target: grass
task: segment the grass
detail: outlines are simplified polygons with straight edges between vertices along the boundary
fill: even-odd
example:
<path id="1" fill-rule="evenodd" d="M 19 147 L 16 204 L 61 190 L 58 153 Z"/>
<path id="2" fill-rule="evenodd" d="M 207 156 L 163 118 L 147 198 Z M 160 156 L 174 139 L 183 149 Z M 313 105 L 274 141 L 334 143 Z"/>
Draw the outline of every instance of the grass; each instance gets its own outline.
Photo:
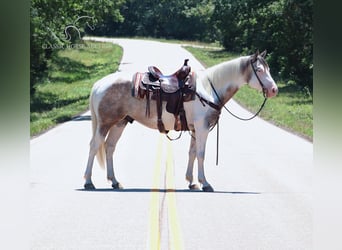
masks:
<path id="1" fill-rule="evenodd" d="M 288 130 L 311 141 L 313 140 L 313 102 L 312 93 L 306 89 L 298 86 L 292 82 L 276 81 L 280 92 L 275 98 L 270 98 L 267 102 L 264 108 L 259 115 L 264 119 L 271 122 L 276 125 Z M 195 56 L 205 67 L 209 67 L 224 61 L 238 57 L 239 55 L 220 50 L 215 50 L 208 48 L 197 48 L 186 46 L 185 48 Z M 244 85 L 234 96 L 234 100 L 252 112 L 256 112 L 259 108 L 263 100 L 262 94 Z M 272 74 L 272 65 L 270 65 L 271 69 Z"/>
<path id="2" fill-rule="evenodd" d="M 37 135 L 58 124 L 72 119 L 76 115 L 87 110 L 89 103 L 89 97 L 92 86 L 96 81 L 104 76 L 117 70 L 123 53 L 122 48 L 117 45 L 106 43 L 86 42 L 78 48 L 67 48 L 59 51 L 48 63 L 48 77 L 37 84 L 35 94 L 31 96 L 30 109 L 30 132 L 31 136 Z"/>

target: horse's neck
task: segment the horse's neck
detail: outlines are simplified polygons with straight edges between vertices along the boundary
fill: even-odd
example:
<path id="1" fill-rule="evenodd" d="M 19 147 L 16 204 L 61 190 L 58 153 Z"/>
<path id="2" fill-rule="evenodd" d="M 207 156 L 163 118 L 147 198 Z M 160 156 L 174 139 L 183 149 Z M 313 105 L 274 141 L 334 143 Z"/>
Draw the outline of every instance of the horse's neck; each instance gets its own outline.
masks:
<path id="1" fill-rule="evenodd" d="M 203 86 L 207 93 L 213 97 L 213 99 L 217 101 L 217 97 L 213 89 L 210 84 L 211 82 L 217 93 L 220 97 L 221 101 L 225 103 L 229 100 L 233 92 L 235 93 L 244 83 L 244 78 L 241 72 L 240 66 L 241 60 L 244 60 L 244 56 L 233 60 L 216 65 L 206 70 L 202 78 L 202 82 Z"/>

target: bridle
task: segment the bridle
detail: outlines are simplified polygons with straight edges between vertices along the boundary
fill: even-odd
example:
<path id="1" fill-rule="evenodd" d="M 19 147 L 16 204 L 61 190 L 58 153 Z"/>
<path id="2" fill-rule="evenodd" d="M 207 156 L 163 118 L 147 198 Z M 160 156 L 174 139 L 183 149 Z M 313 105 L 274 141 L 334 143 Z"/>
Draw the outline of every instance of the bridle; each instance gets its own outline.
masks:
<path id="1" fill-rule="evenodd" d="M 259 109 L 252 117 L 248 118 L 242 118 L 234 114 L 226 107 L 225 106 L 217 92 L 211 80 L 210 80 L 208 76 L 207 79 L 212 89 L 216 96 L 219 103 L 219 104 L 209 101 L 201 96 L 199 93 L 195 92 L 196 95 L 199 99 L 203 106 L 207 105 L 214 109 L 218 111 L 218 116 L 216 122 L 210 126 L 209 130 L 211 131 L 216 125 L 217 129 L 217 141 L 216 145 L 217 149 L 216 158 L 216 165 L 218 165 L 219 140 L 219 118 L 221 111 L 222 107 L 229 113 L 236 118 L 243 121 L 247 121 L 251 120 L 257 116 L 260 113 L 264 106 L 267 100 L 267 91 L 264 85 L 259 77 L 253 64 L 255 62 L 257 62 L 258 58 L 254 59 L 256 60 L 250 59 L 249 61 L 253 70 L 254 73 L 259 83 L 262 88 L 264 99 L 263 103 Z M 180 136 L 177 138 L 176 139 L 180 139 Z M 193 137 L 191 133 L 190 135 Z M 172 140 L 171 138 L 168 139 Z"/>
<path id="2" fill-rule="evenodd" d="M 262 88 L 264 98 L 266 99 L 267 97 L 267 91 L 264 85 L 258 75 L 254 67 L 253 63 L 256 62 L 257 62 L 258 58 L 257 58 L 253 61 L 251 58 L 250 62 L 251 66 L 256 77 L 258 81 Z"/>
<path id="3" fill-rule="evenodd" d="M 257 57 L 255 60 L 251 59 L 250 62 L 252 68 L 255 75 L 258 80 L 258 81 L 262 88 L 264 99 L 264 100 L 261 106 L 257 112 L 251 117 L 247 118 L 242 118 L 232 113 L 224 104 L 218 94 L 211 80 L 210 80 L 208 76 L 207 78 L 212 89 L 216 96 L 219 103 L 219 105 L 207 100 L 202 97 L 196 92 L 196 94 L 204 107 L 206 104 L 213 108 L 217 110 L 220 114 L 222 107 L 229 113 L 236 118 L 243 121 L 247 121 L 251 120 L 257 116 L 260 113 L 264 106 L 267 100 L 267 91 L 264 85 L 258 75 L 254 67 L 253 63 L 257 61 L 258 59 Z M 217 149 L 216 156 L 216 165 L 218 165 L 219 139 L 219 114 L 216 123 L 211 126 L 210 132 L 215 126 L 216 124 L 217 128 L 217 140 L 216 145 Z"/>
<path id="4" fill-rule="evenodd" d="M 267 100 L 266 88 L 265 88 L 254 67 L 253 63 L 255 62 L 259 59 L 254 60 L 254 62 L 251 58 L 250 62 L 251 66 L 256 77 L 258 81 L 262 88 L 264 99 L 264 100 L 259 109 L 254 115 L 248 118 L 243 118 L 236 115 L 229 110 L 224 104 L 221 100 L 212 82 L 209 78 L 210 77 L 207 78 L 212 89 L 215 94 L 216 98 L 218 99 L 219 105 L 213 103 L 208 101 L 201 97 L 197 94 L 197 95 L 204 106 L 203 102 L 208 104 L 211 107 L 219 111 L 220 111 L 222 107 L 229 113 L 236 118 L 243 121 L 247 121 L 251 120 L 257 116 L 261 111 L 265 105 Z"/>

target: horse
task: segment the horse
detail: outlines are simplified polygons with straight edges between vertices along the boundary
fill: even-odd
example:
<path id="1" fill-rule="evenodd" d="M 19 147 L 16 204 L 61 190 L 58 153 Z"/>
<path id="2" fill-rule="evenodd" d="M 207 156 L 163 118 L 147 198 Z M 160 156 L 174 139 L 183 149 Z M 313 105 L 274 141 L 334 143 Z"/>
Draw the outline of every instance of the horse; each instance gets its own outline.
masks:
<path id="1" fill-rule="evenodd" d="M 270 68 L 265 59 L 266 51 L 261 53 L 257 52 L 251 55 L 243 56 L 215 65 L 195 74 L 193 79 L 196 83 L 196 97 L 192 100 L 183 104 L 189 129 L 192 135 L 190 145 L 188 163 L 185 177 L 189 184 L 189 189 L 199 189 L 198 185 L 194 184 L 193 171 L 194 162 L 197 157 L 198 164 L 198 180 L 204 192 L 213 192 L 214 190 L 205 177 L 204 168 L 205 146 L 210 129 L 217 123 L 222 108 L 242 86 L 246 84 L 255 89 L 263 92 L 265 98 L 270 98 L 276 96 L 278 92 L 278 88 L 270 73 Z M 114 175 L 113 162 L 113 155 L 117 143 L 125 127 L 130 121 L 127 117 L 153 129 L 158 129 L 157 122 L 157 109 L 151 104 L 150 116 L 145 115 L 146 102 L 132 96 L 132 75 L 121 72 L 117 72 L 106 76 L 95 83 L 91 91 L 90 100 L 90 108 L 92 120 L 92 137 L 90 144 L 88 160 L 84 176 L 85 180 L 84 189 L 96 189 L 91 179 L 95 155 L 101 167 L 107 164 L 107 179 L 111 182 L 113 190 L 123 188 Z M 172 130 L 176 118 L 166 111 L 164 106 L 162 111 L 164 125 L 166 130 Z"/>

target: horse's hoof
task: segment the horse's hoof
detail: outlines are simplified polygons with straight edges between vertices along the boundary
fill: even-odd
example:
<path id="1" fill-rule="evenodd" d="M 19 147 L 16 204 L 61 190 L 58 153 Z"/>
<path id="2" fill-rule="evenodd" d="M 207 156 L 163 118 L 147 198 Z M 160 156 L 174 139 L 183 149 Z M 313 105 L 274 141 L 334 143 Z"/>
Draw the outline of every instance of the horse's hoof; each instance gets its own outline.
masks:
<path id="1" fill-rule="evenodd" d="M 94 185 L 91 183 L 86 183 L 85 185 L 84 183 L 84 188 L 87 190 L 95 190 L 96 189 Z"/>
<path id="2" fill-rule="evenodd" d="M 112 184 L 112 188 L 115 189 L 123 189 L 123 186 L 119 183 L 115 183 L 117 184 Z"/>
<path id="3" fill-rule="evenodd" d="M 199 186 L 196 184 L 191 184 L 188 186 L 190 190 L 200 190 Z"/>
<path id="4" fill-rule="evenodd" d="M 209 185 L 207 186 L 202 187 L 202 190 L 205 192 L 214 192 L 214 189 Z"/>

